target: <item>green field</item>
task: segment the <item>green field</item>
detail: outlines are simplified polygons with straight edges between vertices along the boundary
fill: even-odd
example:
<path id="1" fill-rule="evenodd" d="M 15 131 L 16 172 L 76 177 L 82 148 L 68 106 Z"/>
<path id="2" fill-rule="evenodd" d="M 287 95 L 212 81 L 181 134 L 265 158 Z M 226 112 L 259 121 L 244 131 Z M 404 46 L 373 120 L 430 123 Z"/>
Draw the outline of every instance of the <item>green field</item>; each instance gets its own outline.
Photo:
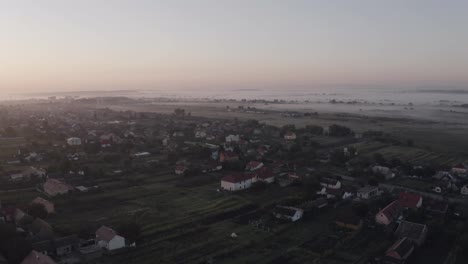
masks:
<path id="1" fill-rule="evenodd" d="M 361 155 L 369 157 L 376 153 L 380 153 L 388 160 L 395 158 L 415 164 L 428 164 L 435 163 L 441 165 L 452 166 L 458 163 L 467 161 L 468 157 L 457 153 L 452 153 L 448 152 L 444 153 L 439 153 L 415 147 L 400 146 L 392 145 L 376 142 L 362 142 L 354 145 L 357 149 Z"/>

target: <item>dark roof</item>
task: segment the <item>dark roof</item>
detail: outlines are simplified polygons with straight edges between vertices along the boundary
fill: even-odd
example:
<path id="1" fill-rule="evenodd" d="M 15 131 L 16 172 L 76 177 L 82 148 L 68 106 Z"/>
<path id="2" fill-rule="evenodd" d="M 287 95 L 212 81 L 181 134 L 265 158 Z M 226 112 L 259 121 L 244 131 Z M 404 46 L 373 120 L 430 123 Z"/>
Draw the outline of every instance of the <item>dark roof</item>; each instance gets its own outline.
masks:
<path id="1" fill-rule="evenodd" d="M 411 222 L 407 221 L 402 221 L 399 225 L 395 233 L 399 238 L 407 237 L 408 239 L 415 240 L 419 240 L 424 234 L 427 229 L 426 225 Z"/>
<path id="2" fill-rule="evenodd" d="M 274 210 L 275 214 L 278 214 L 284 216 L 293 217 L 298 210 L 302 210 L 303 209 L 293 207 L 281 206 L 277 206 Z"/>
<path id="3" fill-rule="evenodd" d="M 321 183 L 335 185 L 338 181 L 338 180 L 333 178 L 327 177 L 322 177 L 320 180 Z"/>
<path id="4" fill-rule="evenodd" d="M 39 218 L 36 218 L 32 223 L 30 226 L 30 231 L 34 233 L 38 233 L 42 231 L 43 230 L 52 230 L 52 227 L 45 221 Z"/>
<path id="5" fill-rule="evenodd" d="M 56 248 L 61 247 L 73 245 L 77 245 L 79 243 L 79 239 L 77 235 L 69 235 L 71 236 L 62 237 L 55 239 L 54 240 L 54 244 Z"/>
<path id="6" fill-rule="evenodd" d="M 406 238 L 402 238 L 395 242 L 386 252 L 386 253 L 388 257 L 389 253 L 393 252 L 397 253 L 400 257 L 402 259 L 404 259 L 404 256 L 414 249 L 414 244 L 410 240 Z"/>

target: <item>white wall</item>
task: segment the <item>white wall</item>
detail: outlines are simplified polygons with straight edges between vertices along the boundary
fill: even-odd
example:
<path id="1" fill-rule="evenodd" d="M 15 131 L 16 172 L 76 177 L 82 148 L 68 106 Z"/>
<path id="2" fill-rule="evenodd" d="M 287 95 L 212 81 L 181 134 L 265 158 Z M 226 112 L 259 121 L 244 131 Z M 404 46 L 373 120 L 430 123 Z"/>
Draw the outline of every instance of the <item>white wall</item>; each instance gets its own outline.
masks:
<path id="1" fill-rule="evenodd" d="M 117 235 L 110 241 L 109 242 L 107 248 L 109 250 L 113 250 L 125 247 L 125 239 L 122 237 L 118 235 Z"/>

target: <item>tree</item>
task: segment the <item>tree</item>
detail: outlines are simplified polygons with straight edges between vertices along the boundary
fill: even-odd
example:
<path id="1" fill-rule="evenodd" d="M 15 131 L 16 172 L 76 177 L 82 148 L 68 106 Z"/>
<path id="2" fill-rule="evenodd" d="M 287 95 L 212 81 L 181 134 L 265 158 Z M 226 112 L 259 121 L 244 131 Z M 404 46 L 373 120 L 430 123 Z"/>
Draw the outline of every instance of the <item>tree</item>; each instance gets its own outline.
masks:
<path id="1" fill-rule="evenodd" d="M 307 125 L 306 128 L 306 130 L 310 133 L 314 135 L 322 135 L 324 130 L 323 127 L 315 125 Z"/>
<path id="2" fill-rule="evenodd" d="M 46 209 L 43 204 L 36 203 L 32 203 L 34 204 L 29 205 L 28 209 L 28 213 L 32 216 L 38 218 L 45 219 L 48 215 L 48 213 Z"/>
<path id="3" fill-rule="evenodd" d="M 9 240 L 8 241 L 4 247 L 3 250 L 5 252 L 4 255 L 8 261 L 8 263 L 17 264 L 21 263 L 28 254 L 32 251 L 32 247 L 31 242 L 30 242 L 23 238 L 19 237 L 16 237 Z"/>
<path id="4" fill-rule="evenodd" d="M 13 127 L 10 126 L 6 128 L 5 127 L 4 134 L 7 137 L 16 137 L 17 135 L 17 133 Z"/>
<path id="5" fill-rule="evenodd" d="M 185 116 L 185 109 L 180 108 L 176 108 L 174 111 L 174 114 L 177 116 L 181 116 L 181 117 Z"/>
<path id="6" fill-rule="evenodd" d="M 139 242 L 141 238 L 141 226 L 136 223 L 137 222 L 131 221 L 130 222 L 126 222 L 121 224 L 117 229 L 118 233 L 126 239 L 130 243 Z"/>
<path id="7" fill-rule="evenodd" d="M 68 173 L 69 172 L 71 168 L 71 164 L 69 160 L 68 159 L 64 159 L 60 164 L 60 171 L 64 174 Z"/>
<path id="8" fill-rule="evenodd" d="M 342 150 L 338 149 L 335 149 L 335 150 L 331 152 L 330 157 L 330 161 L 334 164 L 338 165 L 342 165 L 347 162 L 347 158 Z"/>
<path id="9" fill-rule="evenodd" d="M 353 210 L 356 215 L 362 218 L 366 217 L 369 211 L 369 206 L 365 203 L 357 203 L 352 206 L 352 208 Z"/>
<path id="10" fill-rule="evenodd" d="M 303 183 L 304 190 L 306 194 L 307 198 L 311 199 L 316 196 L 316 192 L 320 187 L 320 183 L 317 177 L 313 176 L 309 176 L 304 178 Z"/>
<path id="11" fill-rule="evenodd" d="M 381 153 L 375 153 L 374 156 L 374 160 L 377 164 L 381 166 L 385 166 L 386 165 L 386 161 L 384 157 Z"/>
<path id="12" fill-rule="evenodd" d="M 334 124 L 330 126 L 329 127 L 329 135 L 331 136 L 335 136 L 342 137 L 351 135 L 353 133 L 351 129 L 347 127 Z"/>

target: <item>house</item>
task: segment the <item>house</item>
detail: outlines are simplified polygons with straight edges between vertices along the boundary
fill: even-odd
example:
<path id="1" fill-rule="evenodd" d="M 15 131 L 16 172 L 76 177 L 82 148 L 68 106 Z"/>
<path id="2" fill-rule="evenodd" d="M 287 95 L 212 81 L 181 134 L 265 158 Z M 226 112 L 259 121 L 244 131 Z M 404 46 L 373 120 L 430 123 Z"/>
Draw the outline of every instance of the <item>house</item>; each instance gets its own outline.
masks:
<path id="1" fill-rule="evenodd" d="M 17 224 L 21 222 L 25 216 L 28 216 L 28 214 L 27 214 L 22 210 L 18 208 L 17 208 L 14 210 L 13 219 Z"/>
<path id="2" fill-rule="evenodd" d="M 181 164 L 177 165 L 176 164 L 175 170 L 175 174 L 177 175 L 181 175 L 185 173 L 188 169 L 188 167 L 184 165 L 179 165 Z"/>
<path id="3" fill-rule="evenodd" d="M 338 179 L 327 177 L 322 177 L 320 180 L 320 185 L 327 188 L 336 189 L 340 189 L 341 187 L 341 183 Z"/>
<path id="4" fill-rule="evenodd" d="M 380 196 L 382 193 L 382 191 L 377 187 L 379 186 L 373 186 L 367 185 L 367 186 L 360 188 L 357 192 L 357 198 L 364 199 L 370 199 L 374 197 Z"/>
<path id="5" fill-rule="evenodd" d="M 95 233 L 96 237 L 96 241 L 97 245 L 110 251 L 122 248 L 126 247 L 125 246 L 125 238 L 121 236 L 118 235 L 114 230 L 110 228 L 105 226 L 101 226 Z"/>
<path id="6" fill-rule="evenodd" d="M 219 158 L 221 163 L 226 162 L 236 161 L 239 160 L 239 155 L 236 153 L 232 151 L 220 151 L 219 154 Z"/>
<path id="7" fill-rule="evenodd" d="M 225 176 L 221 180 L 221 188 L 230 191 L 234 191 L 246 189 L 251 187 L 253 183 L 258 182 L 273 183 L 275 178 L 271 170 L 266 167 L 262 167 L 262 168 L 254 172 L 239 173 L 235 173 Z"/>
<path id="8" fill-rule="evenodd" d="M 344 196 L 344 191 L 340 189 L 336 189 L 332 188 L 322 187 L 322 189 L 316 193 L 319 195 L 327 196 L 325 197 L 328 199 L 335 199 L 342 198 L 343 194 Z"/>
<path id="9" fill-rule="evenodd" d="M 457 180 L 450 172 L 444 171 L 439 171 L 431 178 L 434 178 L 436 180 L 446 182 L 456 182 Z"/>
<path id="10" fill-rule="evenodd" d="M 304 211 L 304 210 L 299 208 L 286 206 L 277 206 L 274 211 L 273 213 L 275 217 L 279 219 L 288 220 L 293 222 L 297 221 L 302 218 Z"/>
<path id="11" fill-rule="evenodd" d="M 335 219 L 335 224 L 340 227 L 356 231 L 361 229 L 363 225 L 363 220 L 351 210 L 342 210 L 344 211 L 340 211 L 340 212 Z"/>
<path id="12" fill-rule="evenodd" d="M 32 250 L 24 259 L 20 264 L 56 264 L 56 262 L 54 261 L 49 257 L 41 253 L 34 250 Z"/>
<path id="13" fill-rule="evenodd" d="M 49 223 L 39 218 L 36 218 L 28 227 L 29 230 L 32 236 L 37 240 L 46 240 L 51 239 L 54 237 L 54 233 L 52 228 Z"/>
<path id="14" fill-rule="evenodd" d="M 69 254 L 73 252 L 79 248 L 79 239 L 77 235 L 69 235 L 71 236 L 62 237 L 54 239 L 53 242 L 55 252 L 54 252 L 56 256 L 64 256 Z"/>
<path id="15" fill-rule="evenodd" d="M 233 134 L 226 136 L 225 138 L 225 142 L 230 143 L 235 143 L 239 142 L 240 138 L 240 136 L 238 135 L 231 135 Z"/>
<path id="16" fill-rule="evenodd" d="M 423 224 L 415 223 L 407 221 L 401 221 L 396 231 L 395 230 L 395 235 L 400 239 L 404 238 L 405 237 L 415 243 L 416 245 L 421 246 L 424 242 L 426 238 L 428 231 L 427 226 Z"/>
<path id="17" fill-rule="evenodd" d="M 71 146 L 78 146 L 82 144 L 81 139 L 77 137 L 71 137 L 66 140 L 68 145 Z"/>
<path id="18" fill-rule="evenodd" d="M 149 152 L 136 152 L 138 153 L 134 153 L 133 156 L 135 158 L 143 158 L 151 156 L 151 153 Z"/>
<path id="19" fill-rule="evenodd" d="M 399 195 L 398 201 L 403 208 L 416 209 L 421 207 L 422 205 L 423 200 L 422 196 L 414 193 L 405 192 L 401 192 Z"/>
<path id="20" fill-rule="evenodd" d="M 251 174 L 241 173 L 235 173 L 225 176 L 221 179 L 221 188 L 225 190 L 232 191 L 242 190 L 245 189 L 250 188 L 253 182 L 252 179 L 253 178 Z"/>
<path id="21" fill-rule="evenodd" d="M 413 252 L 414 250 L 414 246 L 413 242 L 405 237 L 397 241 L 386 251 L 384 261 L 383 263 L 404 263 Z"/>
<path id="22" fill-rule="evenodd" d="M 71 235 L 64 237 L 56 238 L 48 240 L 44 240 L 32 243 L 32 248 L 36 251 L 49 256 L 56 256 L 60 257 L 68 255 L 76 251 L 79 247 L 79 239 L 77 235 Z"/>
<path id="23" fill-rule="evenodd" d="M 402 208 L 398 201 L 398 200 L 392 202 L 383 209 L 378 212 L 375 217 L 375 219 L 376 223 L 387 226 L 388 225 L 389 225 L 399 218 Z"/>
<path id="24" fill-rule="evenodd" d="M 207 137 L 207 133 L 204 131 L 199 130 L 195 132 L 195 138 L 205 138 Z"/>
<path id="25" fill-rule="evenodd" d="M 119 144 L 123 142 L 123 141 L 120 137 L 113 133 L 107 133 L 109 134 L 104 134 L 100 136 L 100 141 L 101 147 L 109 147 L 114 144 Z"/>
<path id="26" fill-rule="evenodd" d="M 257 161 L 252 161 L 250 162 L 246 165 L 246 166 L 245 170 L 248 171 L 254 171 L 259 169 L 263 167 L 265 165 L 261 162 Z"/>
<path id="27" fill-rule="evenodd" d="M 54 203 L 51 202 L 41 197 L 37 197 L 30 203 L 33 204 L 39 204 L 43 205 L 48 214 L 54 213 L 55 211 Z"/>
<path id="28" fill-rule="evenodd" d="M 289 140 L 296 140 L 297 137 L 295 133 L 291 131 L 289 131 L 285 133 L 284 138 L 284 139 Z"/>
<path id="29" fill-rule="evenodd" d="M 69 185 L 61 181 L 56 179 L 50 178 L 43 185 L 43 189 L 46 194 L 50 196 L 55 196 L 61 194 L 65 194 L 73 190 L 73 188 Z"/>
<path id="30" fill-rule="evenodd" d="M 467 185 L 463 185 L 461 189 L 460 190 L 460 194 L 462 195 L 466 195 L 464 196 L 468 195 L 468 187 Z"/>
<path id="31" fill-rule="evenodd" d="M 460 164 L 462 163 L 458 164 L 453 167 L 452 166 L 451 172 L 458 175 L 463 175 L 467 174 L 468 170 L 468 167 L 464 164 Z"/>
<path id="32" fill-rule="evenodd" d="M 254 175 L 255 175 L 254 180 L 253 178 L 254 183 L 256 181 L 260 181 L 268 183 L 273 183 L 275 179 L 272 170 L 266 167 L 262 167 L 256 171 Z"/>
<path id="33" fill-rule="evenodd" d="M 30 167 L 22 170 L 18 170 L 10 171 L 8 172 L 10 180 L 13 181 L 28 180 L 34 177 L 42 178 L 46 175 L 46 171 L 43 169 L 39 169 L 34 167 Z"/>

